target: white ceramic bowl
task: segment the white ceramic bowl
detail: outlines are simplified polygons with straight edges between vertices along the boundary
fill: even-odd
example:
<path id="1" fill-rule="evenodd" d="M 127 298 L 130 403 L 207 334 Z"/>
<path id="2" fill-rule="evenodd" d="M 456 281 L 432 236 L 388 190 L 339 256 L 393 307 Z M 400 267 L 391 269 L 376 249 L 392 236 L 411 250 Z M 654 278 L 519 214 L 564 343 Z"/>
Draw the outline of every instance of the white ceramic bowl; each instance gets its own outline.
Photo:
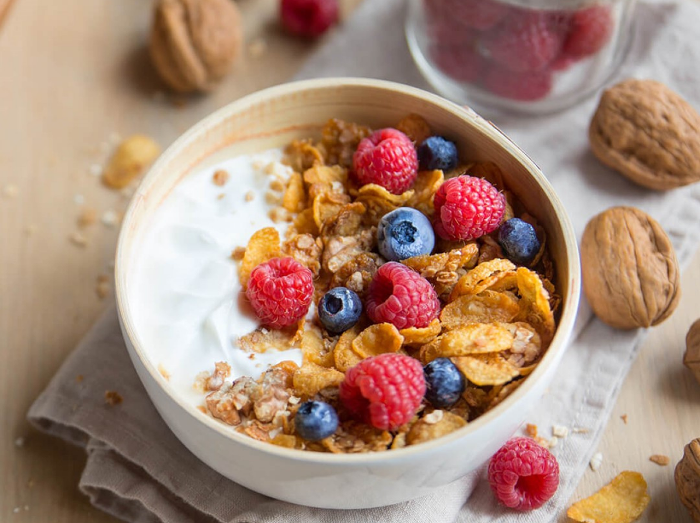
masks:
<path id="1" fill-rule="evenodd" d="M 131 359 L 156 408 L 174 433 L 196 456 L 223 475 L 255 491 L 293 503 L 326 508 L 367 508 L 392 504 L 426 495 L 470 472 L 485 462 L 522 424 L 550 382 L 563 355 L 573 327 L 580 293 L 580 272 L 576 240 L 562 204 L 537 166 L 514 144 L 489 123 L 471 111 L 429 93 L 403 85 L 367 79 L 323 79 L 281 85 L 247 96 L 225 107 L 195 125 L 164 152 L 140 186 L 126 214 L 119 239 L 115 270 L 118 308 L 123 333 Z M 436 132 L 455 140 L 463 158 L 496 162 L 504 171 L 506 184 L 541 222 L 548 232 L 548 245 L 557 267 L 556 286 L 562 297 L 562 311 L 555 337 L 542 361 L 522 386 L 495 408 L 453 434 L 420 445 L 380 453 L 345 455 L 306 452 L 269 445 L 239 434 L 227 426 L 184 403 L 149 360 L 134 322 L 129 290 L 133 282 L 133 265 L 139 254 L 139 240 L 154 211 L 176 183 L 208 157 L 224 147 L 233 154 L 256 152 L 289 143 L 293 139 L 316 134 L 331 116 L 376 127 L 389 126 L 411 112 L 424 116 Z"/>

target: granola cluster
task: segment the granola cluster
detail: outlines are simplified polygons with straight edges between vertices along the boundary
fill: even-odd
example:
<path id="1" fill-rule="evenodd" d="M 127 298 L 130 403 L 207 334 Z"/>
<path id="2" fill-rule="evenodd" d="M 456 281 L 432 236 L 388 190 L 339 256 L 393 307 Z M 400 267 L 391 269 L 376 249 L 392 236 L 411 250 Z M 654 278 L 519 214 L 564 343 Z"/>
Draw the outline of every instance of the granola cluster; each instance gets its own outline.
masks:
<path id="1" fill-rule="evenodd" d="M 215 372 L 201 374 L 195 386 L 205 395 L 205 412 L 253 438 L 289 448 L 334 453 L 354 453 L 390 450 L 431 440 L 456 431 L 503 401 L 524 382 L 543 356 L 555 333 L 555 314 L 560 302 L 553 285 L 554 269 L 547 250 L 545 231 L 504 185 L 501 170 L 493 163 L 462 164 L 446 172 L 440 170 L 420 171 L 411 189 L 397 195 L 374 183 L 358 187 L 351 176 L 353 154 L 360 141 L 372 132 L 368 127 L 332 119 L 323 128 L 320 141 L 310 139 L 292 142 L 286 149 L 285 163 L 293 169 L 291 177 L 270 169 L 270 188 L 279 193 L 279 205 L 271 215 L 289 223 L 283 238 L 273 227 L 256 231 L 245 248 L 237 248 L 233 257 L 238 263 L 238 275 L 244 290 L 255 267 L 273 258 L 289 255 L 314 273 L 314 305 L 330 289 L 341 286 L 353 290 L 364 300 L 377 269 L 386 262 L 377 250 L 377 225 L 384 215 L 400 207 L 413 207 L 432 219 L 434 196 L 445 180 L 465 174 L 485 178 L 506 196 L 505 221 L 516 216 L 534 226 L 542 248 L 529 266 L 518 266 L 504 256 L 495 232 L 471 241 L 437 240 L 433 253 L 400 261 L 428 280 L 436 290 L 442 306 L 439 316 L 426 327 L 398 329 L 390 323 L 373 323 L 363 314 L 356 325 L 337 336 L 324 330 L 316 315 L 284 329 L 259 328 L 238 340 L 240 349 L 251 354 L 298 347 L 304 355 L 301 368 L 288 360 L 270 368 L 257 380 L 245 376 L 229 382 L 230 368 L 224 361 L 216 364 Z M 412 420 L 393 431 L 380 430 L 354 419 L 339 400 L 339 388 L 348 370 L 366 358 L 394 352 L 415 358 L 425 365 L 438 358 L 449 358 L 463 376 L 466 386 L 457 403 L 438 410 L 425 400 Z M 297 434 L 293 420 L 301 404 L 308 400 L 319 400 L 334 406 L 340 422 L 334 434 L 319 441 L 308 441 Z M 394 125 L 418 142 L 430 134 L 429 125 L 419 116 L 411 115 Z"/>

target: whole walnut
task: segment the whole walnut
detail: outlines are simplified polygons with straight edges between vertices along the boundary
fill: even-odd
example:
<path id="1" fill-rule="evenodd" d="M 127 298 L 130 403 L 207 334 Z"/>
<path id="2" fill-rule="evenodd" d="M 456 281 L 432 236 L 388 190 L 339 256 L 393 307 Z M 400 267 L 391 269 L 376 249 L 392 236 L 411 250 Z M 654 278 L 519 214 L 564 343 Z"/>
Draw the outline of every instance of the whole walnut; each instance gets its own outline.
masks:
<path id="1" fill-rule="evenodd" d="M 657 190 L 666 190 L 689 184 L 700 180 L 700 115 L 682 98 L 663 84 L 652 80 L 628 79 L 604 91 L 589 128 L 589 139 L 592 151 L 599 160 L 640 185 Z"/>
<path id="2" fill-rule="evenodd" d="M 668 236 L 657 222 L 641 210 L 631 207 L 613 207 L 592 218 L 586 226 L 581 243 L 581 256 L 584 293 L 595 314 L 604 322 L 616 328 L 628 329 L 657 325 L 669 317 L 676 307 L 680 298 L 680 276 L 676 256 Z"/>
<path id="3" fill-rule="evenodd" d="M 686 336 L 686 349 L 683 360 L 684 365 L 692 371 L 697 381 L 700 383 L 700 319 L 697 319 L 691 326 Z"/>
<path id="4" fill-rule="evenodd" d="M 181 93 L 210 90 L 216 83 L 227 74 L 241 47 L 242 33 L 239 11 L 233 0 L 159 0 L 156 4 L 150 42 L 150 53 L 154 64 L 161 77 L 173 90 Z"/>
<path id="5" fill-rule="evenodd" d="M 685 446 L 683 457 L 676 466 L 674 476 L 677 490 L 681 501 L 686 507 L 695 523 L 700 523 L 700 439 L 695 439 Z"/>

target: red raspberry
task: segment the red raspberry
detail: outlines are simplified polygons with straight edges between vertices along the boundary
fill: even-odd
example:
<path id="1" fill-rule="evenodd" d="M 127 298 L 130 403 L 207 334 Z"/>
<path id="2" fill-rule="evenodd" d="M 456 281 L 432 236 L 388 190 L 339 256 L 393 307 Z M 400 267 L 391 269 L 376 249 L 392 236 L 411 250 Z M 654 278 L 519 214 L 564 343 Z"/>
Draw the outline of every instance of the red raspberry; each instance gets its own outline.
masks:
<path id="1" fill-rule="evenodd" d="M 264 325 L 278 329 L 294 324 L 307 314 L 314 292 L 313 277 L 312 272 L 293 258 L 285 258 L 274 258 L 257 266 L 251 273 L 246 292 L 246 296 L 250 302 L 255 312 Z"/>
<path id="2" fill-rule="evenodd" d="M 400 194 L 409 189 L 417 176 L 418 162 L 416 150 L 411 140 L 403 132 L 390 128 L 376 131 L 360 142 L 354 155 L 353 160 L 355 175 L 360 185 L 372 183 L 380 185 L 387 189 L 390 193 Z"/>
<path id="3" fill-rule="evenodd" d="M 422 365 L 418 360 L 402 354 L 387 353 L 374 357 L 366 358 L 346 372 L 345 377 L 339 388 L 340 398 L 344 406 L 356 417 L 380 430 L 394 430 L 411 420 L 421 403 L 426 389 Z"/>
<path id="4" fill-rule="evenodd" d="M 437 317 L 440 311 L 440 304 L 436 291 L 426 279 L 408 267 L 398 262 L 387 262 L 379 268 L 370 284 L 366 301 L 366 310 L 369 317 L 373 322 L 378 323 L 386 322 L 391 323 L 398 329 L 413 327 L 426 327 Z"/>
<path id="5" fill-rule="evenodd" d="M 473 44 L 469 43 L 451 45 L 437 44 L 432 46 L 430 50 L 431 55 L 436 65 L 447 75 L 456 80 L 469 83 L 474 82 L 480 78 L 485 61 Z"/>
<path id="6" fill-rule="evenodd" d="M 544 12 L 521 11 L 512 14 L 492 32 L 484 37 L 481 45 L 494 61 L 513 71 L 521 72 L 542 70 L 560 53 L 563 42 L 563 36 L 560 31 L 553 29 L 551 16 Z"/>
<path id="7" fill-rule="evenodd" d="M 299 36 L 308 37 L 316 37 L 322 34 L 338 21 L 339 8 L 337 0 L 281 0 L 280 9 L 280 16 L 283 26 L 291 33 Z"/>
<path id="8" fill-rule="evenodd" d="M 595 54 L 610 40 L 614 29 L 614 21 L 609 5 L 597 5 L 578 11 L 572 16 L 571 29 L 563 45 L 563 55 L 575 58 L 581 58 Z"/>
<path id="9" fill-rule="evenodd" d="M 540 507 L 553 496 L 559 486 L 559 467 L 555 457 L 546 449 L 542 447 L 529 438 L 518 437 L 510 440 L 502 447 L 496 453 L 491 459 L 488 469 L 488 477 L 492 490 L 499 501 L 508 507 L 522 511 L 532 510 Z"/>
<path id="10" fill-rule="evenodd" d="M 552 74 L 550 70 L 537 71 L 533 72 L 514 72 L 498 66 L 494 64 L 485 73 L 483 79 L 483 87 L 495 94 L 502 97 L 520 101 L 536 101 L 548 95 L 552 88 L 553 82 Z M 558 63 L 558 59 L 553 63 Z"/>
<path id="11" fill-rule="evenodd" d="M 469 240 L 478 238 L 493 231 L 498 227 L 505 212 L 505 197 L 491 184 L 487 180 L 466 175 L 446 180 L 438 190 L 434 197 L 435 219 L 433 226 L 436 233 L 442 238 L 448 240 Z"/>

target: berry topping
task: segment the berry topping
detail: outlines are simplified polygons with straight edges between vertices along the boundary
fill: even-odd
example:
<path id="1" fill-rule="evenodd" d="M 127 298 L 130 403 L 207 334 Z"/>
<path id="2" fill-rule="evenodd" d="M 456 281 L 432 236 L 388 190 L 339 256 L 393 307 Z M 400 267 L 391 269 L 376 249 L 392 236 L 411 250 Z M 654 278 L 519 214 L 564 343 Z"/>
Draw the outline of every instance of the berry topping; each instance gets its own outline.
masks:
<path id="1" fill-rule="evenodd" d="M 440 309 L 440 304 L 436 291 L 426 279 L 408 267 L 397 262 L 387 262 L 378 269 L 370 284 L 366 301 L 367 314 L 374 323 L 390 322 L 398 329 L 413 327 L 426 327 L 438 316 Z"/>
<path id="2" fill-rule="evenodd" d="M 283 26 L 291 33 L 299 36 L 308 37 L 316 37 L 322 34 L 338 21 L 339 7 L 337 0 L 281 0 L 280 9 L 280 16 Z"/>
<path id="3" fill-rule="evenodd" d="M 445 139 L 439 136 L 431 136 L 422 142 L 417 151 L 421 170 L 440 170 L 447 171 L 456 167 L 458 160 L 458 154 L 456 145 L 452 142 Z"/>
<path id="4" fill-rule="evenodd" d="M 542 70 L 560 53 L 563 42 L 563 36 L 561 32 L 552 27 L 552 19 L 546 12 L 520 11 L 512 14 L 490 34 L 486 35 L 482 41 L 483 47 L 493 60 L 511 71 L 521 72 Z"/>
<path id="5" fill-rule="evenodd" d="M 428 363 L 424 368 L 424 375 L 426 383 L 426 398 L 435 408 L 446 408 L 452 406 L 457 402 L 465 388 L 465 380 L 462 374 L 452 362 L 447 358 L 438 358 Z"/>
<path id="6" fill-rule="evenodd" d="M 353 157 L 354 172 L 358 182 L 362 185 L 372 183 L 380 185 L 395 194 L 401 194 L 410 188 L 416 178 L 418 166 L 417 154 L 412 142 L 404 133 L 395 129 L 388 128 L 376 131 L 360 142 Z"/>
<path id="7" fill-rule="evenodd" d="M 532 225 L 518 218 L 511 218 L 500 226 L 498 233 L 498 242 L 503 249 L 507 257 L 516 264 L 528 266 L 531 264 L 539 252 L 541 245 L 537 237 L 536 231 Z"/>
<path id="8" fill-rule="evenodd" d="M 520 101 L 536 101 L 548 95 L 552 88 L 553 80 L 550 70 L 546 70 L 533 72 L 514 72 L 493 64 L 485 73 L 483 81 L 483 86 L 494 94 L 502 97 Z M 565 67 L 565 63 L 558 58 L 554 63 L 557 67 Z"/>
<path id="9" fill-rule="evenodd" d="M 251 273 L 246 292 L 246 296 L 250 302 L 255 312 L 265 326 L 278 329 L 294 324 L 307 314 L 312 298 L 314 289 L 312 272 L 293 258 L 274 258 L 257 266 Z"/>
<path id="10" fill-rule="evenodd" d="M 446 180 L 435 194 L 434 201 L 435 215 L 434 230 L 442 238 L 448 240 L 470 240 L 478 238 L 495 230 L 498 226 L 505 211 L 505 197 L 491 184 L 487 180 L 466 175 Z"/>
<path id="11" fill-rule="evenodd" d="M 380 252 L 386 259 L 396 261 L 420 255 L 432 253 L 435 242 L 435 238 L 431 223 L 426 216 L 416 209 L 409 207 L 401 207 L 383 216 L 379 222 L 377 232 L 378 248 Z"/>
<path id="12" fill-rule="evenodd" d="M 571 22 L 571 29 L 563 45 L 563 55 L 575 58 L 582 58 L 597 53 L 610 39 L 614 29 L 614 21 L 609 5 L 596 5 L 591 7 L 577 11 L 573 16 Z"/>
<path id="13" fill-rule="evenodd" d="M 349 329 L 356 324 L 362 312 L 362 304 L 358 295 L 353 291 L 344 287 L 335 287 L 327 292 L 321 299 L 318 305 L 318 313 L 319 319 L 326 330 L 332 334 L 339 334 Z"/>
<path id="14" fill-rule="evenodd" d="M 330 404 L 319 401 L 306 401 L 300 405 L 295 416 L 294 421 L 295 427 L 297 434 L 306 440 L 312 441 L 316 441 L 324 439 L 332 435 L 336 431 L 339 421 L 335 410 Z"/>
<path id="15" fill-rule="evenodd" d="M 533 439 L 520 437 L 509 440 L 491 459 L 488 469 L 488 477 L 492 490 L 499 501 L 508 507 L 522 511 L 526 511 L 538 508 L 551 498 L 558 488 L 559 482 L 559 466 L 554 456 L 546 449 L 537 444 Z"/>
<path id="16" fill-rule="evenodd" d="M 425 390 L 425 384 L 422 367 L 419 361 L 406 355 L 388 353 L 374 357 L 366 358 L 346 372 L 345 379 L 340 385 L 340 398 L 344 406 L 356 417 L 380 430 L 394 430 L 411 420 L 421 403 Z"/>

